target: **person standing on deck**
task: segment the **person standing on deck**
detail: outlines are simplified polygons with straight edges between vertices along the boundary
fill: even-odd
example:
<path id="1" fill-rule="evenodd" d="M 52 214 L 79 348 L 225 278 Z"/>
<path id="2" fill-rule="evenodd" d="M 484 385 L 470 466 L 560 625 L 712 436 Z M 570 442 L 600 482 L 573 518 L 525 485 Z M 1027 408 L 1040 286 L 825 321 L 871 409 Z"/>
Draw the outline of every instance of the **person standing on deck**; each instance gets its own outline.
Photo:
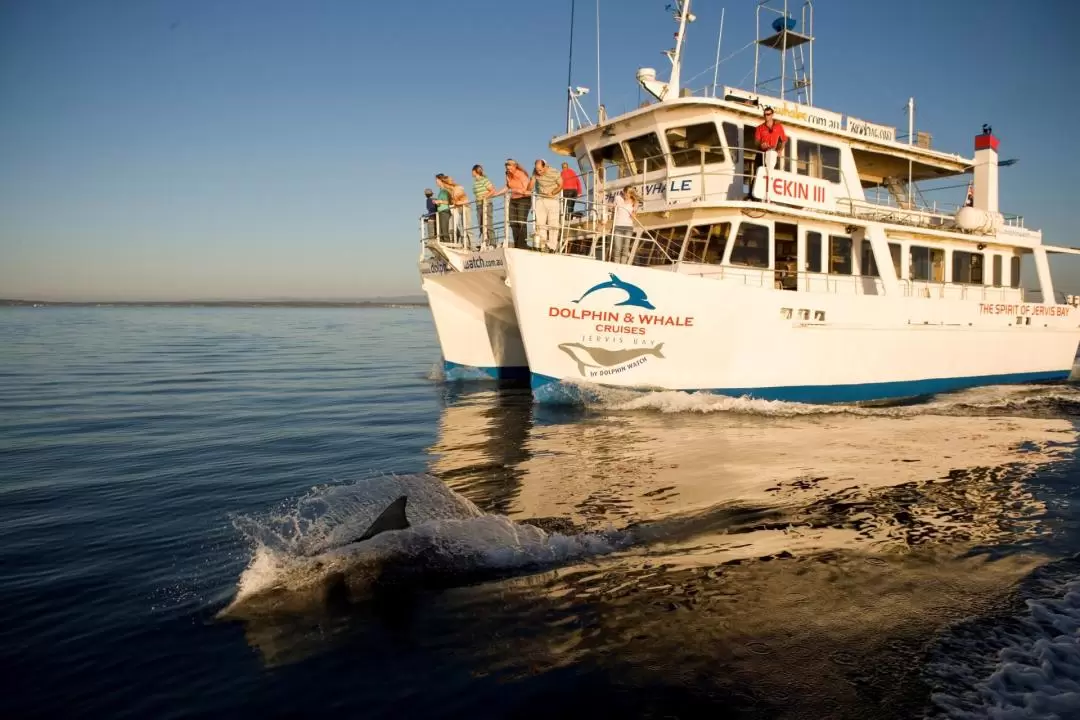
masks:
<path id="1" fill-rule="evenodd" d="M 439 189 L 438 193 L 434 202 L 437 209 L 436 215 L 439 241 L 443 243 L 449 243 L 450 239 L 451 214 L 450 211 L 450 193 L 449 188 L 446 182 L 447 176 L 441 173 L 435 176 L 436 185 Z"/>
<path id="2" fill-rule="evenodd" d="M 519 248 L 527 248 L 527 226 L 529 210 L 531 206 L 531 183 L 528 175 L 514 159 L 507 159 L 505 164 L 506 172 L 506 186 L 491 194 L 491 198 L 505 194 L 509 191 L 510 197 L 508 212 L 510 225 L 512 233 L 512 247 Z"/>
<path id="3" fill-rule="evenodd" d="M 764 110 L 764 122 L 756 128 L 754 137 L 757 148 L 752 175 L 748 182 L 752 188 L 758 168 L 764 166 L 766 151 L 775 150 L 778 156 L 782 155 L 787 141 L 786 133 L 782 124 L 775 120 L 773 108 L 767 106 Z"/>
<path id="4" fill-rule="evenodd" d="M 445 179 L 450 195 L 454 241 L 460 243 L 464 246 L 468 246 L 469 242 L 467 231 L 467 207 L 469 203 L 465 188 L 449 177 Z"/>
<path id="5" fill-rule="evenodd" d="M 633 241 L 633 225 L 637 207 L 637 198 L 631 186 L 625 186 L 615 197 L 613 203 L 613 209 L 611 254 L 609 261 L 617 263 L 624 263 L 628 261 L 630 248 Z"/>
<path id="6" fill-rule="evenodd" d="M 476 212 L 480 238 L 482 244 L 495 245 L 495 240 L 493 224 L 492 194 L 494 193 L 494 187 L 491 181 L 487 178 L 481 165 L 477 164 L 472 169 L 474 195 L 477 205 Z"/>
<path id="7" fill-rule="evenodd" d="M 429 188 L 424 190 L 424 194 L 426 199 L 425 207 L 426 207 L 424 222 L 425 226 L 425 240 L 433 239 L 436 235 L 435 224 L 435 220 L 438 207 L 433 197 L 434 192 Z"/>
<path id="8" fill-rule="evenodd" d="M 561 174 L 541 159 L 535 161 L 534 172 L 529 184 L 530 191 L 534 186 L 538 192 L 534 209 L 538 248 L 557 252 L 559 245 L 560 222 L 562 214 L 561 198 L 563 183 Z"/>
<path id="9" fill-rule="evenodd" d="M 582 193 L 582 188 L 580 180 L 578 176 L 569 166 L 568 162 L 563 162 L 561 168 L 561 175 L 563 188 L 562 193 L 564 200 L 564 214 L 565 222 L 569 222 L 572 217 L 575 205 L 575 201 Z"/>

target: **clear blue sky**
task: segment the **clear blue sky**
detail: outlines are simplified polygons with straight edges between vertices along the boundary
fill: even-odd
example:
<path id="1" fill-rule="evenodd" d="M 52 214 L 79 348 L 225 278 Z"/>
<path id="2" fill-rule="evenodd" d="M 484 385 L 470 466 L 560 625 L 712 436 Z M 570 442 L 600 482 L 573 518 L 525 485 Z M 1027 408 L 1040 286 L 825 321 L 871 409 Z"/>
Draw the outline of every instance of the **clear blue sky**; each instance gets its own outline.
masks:
<path id="1" fill-rule="evenodd" d="M 55 299 L 292 297 L 317 299 L 418 293 L 416 218 L 435 171 L 465 179 L 475 161 L 497 173 L 504 158 L 552 157 L 546 142 L 564 128 L 569 2 L 300 0 L 3 0 L 0 4 L 0 296 Z M 1080 163 L 1072 128 L 1080 114 L 1074 75 L 1080 64 L 1080 6 L 1068 0 L 914 0 L 904 3 L 818 0 L 815 104 L 882 123 L 906 125 L 902 109 L 908 95 L 915 95 L 919 128 L 933 132 L 935 147 L 971 155 L 972 136 L 988 121 L 1002 140 L 1002 155 L 1022 160 L 1002 173 L 1002 210 L 1021 213 L 1053 243 L 1080 245 L 1076 216 Z M 661 50 L 669 47 L 674 29 L 662 0 L 601 0 L 601 98 L 612 112 L 638 104 L 634 70 L 644 64 L 668 72 Z M 727 7 L 723 53 L 727 56 L 753 40 L 752 0 L 696 0 L 683 81 L 712 65 L 721 7 Z M 594 1 L 579 0 L 573 83 L 592 87 L 588 107 L 596 107 Z M 754 52 L 748 48 L 721 66 L 720 83 L 747 86 Z M 1080 291 L 1080 264 L 1071 262 L 1054 272 L 1059 284 Z M 697 87 L 712 83 L 710 70 L 688 84 Z"/>

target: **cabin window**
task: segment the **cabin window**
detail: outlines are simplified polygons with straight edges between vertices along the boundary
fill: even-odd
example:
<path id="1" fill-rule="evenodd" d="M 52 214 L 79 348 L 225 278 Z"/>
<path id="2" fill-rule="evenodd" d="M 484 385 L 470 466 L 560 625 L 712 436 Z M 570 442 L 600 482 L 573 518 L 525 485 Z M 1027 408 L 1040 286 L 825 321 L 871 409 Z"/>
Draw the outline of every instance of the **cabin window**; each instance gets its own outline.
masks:
<path id="1" fill-rule="evenodd" d="M 861 261 L 860 274 L 864 276 L 875 277 L 880 277 L 880 273 L 873 252 L 872 246 L 870 241 L 864 239 L 861 243 Z"/>
<path id="2" fill-rule="evenodd" d="M 723 163 L 725 158 L 715 123 L 709 122 L 666 130 L 666 139 L 671 152 L 672 164 L 677 167 L 693 167 L 702 164 Z"/>
<path id="3" fill-rule="evenodd" d="M 820 178 L 835 183 L 840 183 L 840 152 L 838 148 L 809 141 L 802 139 L 798 140 L 796 167 L 798 174 L 814 178 Z"/>
<path id="4" fill-rule="evenodd" d="M 797 239 L 798 227 L 793 224 L 776 222 L 774 226 L 774 264 L 776 288 L 796 290 L 798 273 Z"/>
<path id="5" fill-rule="evenodd" d="M 952 283 L 983 285 L 983 255 L 979 253 L 974 253 L 962 251 L 953 251 Z"/>
<path id="6" fill-rule="evenodd" d="M 593 164 L 599 175 L 606 183 L 622 178 L 630 177 L 632 173 L 624 155 L 620 144 L 616 143 L 594 150 L 592 154 Z"/>
<path id="7" fill-rule="evenodd" d="M 910 246 L 911 279 L 916 281 L 939 282 L 944 282 L 944 273 L 945 253 L 943 249 L 918 246 Z"/>
<path id="8" fill-rule="evenodd" d="M 666 168 L 666 161 L 663 156 L 663 150 L 656 132 L 651 132 L 626 141 L 626 147 L 638 173 L 643 173 L 649 170 Z"/>
<path id="9" fill-rule="evenodd" d="M 681 252 L 687 231 L 687 226 L 679 226 L 670 228 L 664 228 L 652 231 L 643 236 L 636 251 L 633 264 L 643 266 L 672 264 L 677 261 Z"/>
<path id="10" fill-rule="evenodd" d="M 739 138 L 739 131 L 738 126 L 730 122 L 723 122 L 723 128 L 728 151 L 733 160 L 737 159 L 740 147 Z"/>
<path id="11" fill-rule="evenodd" d="M 821 257 L 822 259 L 822 237 L 820 233 L 816 232 L 808 232 L 806 245 L 807 247 L 807 261 L 805 267 L 808 272 L 816 273 L 820 273 L 822 268 Z"/>
<path id="12" fill-rule="evenodd" d="M 688 262 L 711 264 L 718 264 L 722 262 L 730 234 L 731 223 L 725 222 L 708 225 L 696 226 L 690 229 L 682 260 Z"/>
<path id="13" fill-rule="evenodd" d="M 1003 266 L 1002 257 L 999 253 L 992 256 L 992 278 L 994 287 L 1001 287 L 1003 280 Z"/>
<path id="14" fill-rule="evenodd" d="M 897 279 L 902 277 L 901 260 L 901 245 L 898 243 L 889 243 L 889 250 Z"/>
<path id="15" fill-rule="evenodd" d="M 863 240 L 861 246 L 861 275 L 872 277 L 880 277 L 880 271 L 869 240 Z M 897 278 L 901 278 L 901 269 L 900 265 L 901 255 L 901 246 L 897 243 L 889 243 L 888 246 L 893 267 Z"/>
<path id="16" fill-rule="evenodd" d="M 1020 288 L 1020 281 L 1021 259 L 1019 256 L 1014 256 L 1010 258 L 1010 287 L 1015 288 Z"/>
<path id="17" fill-rule="evenodd" d="M 853 260 L 852 256 L 853 246 L 852 238 L 841 236 L 829 236 L 829 274 L 851 275 L 853 272 Z"/>
<path id="18" fill-rule="evenodd" d="M 739 227 L 738 233 L 732 249 L 731 264 L 762 268 L 767 268 L 769 264 L 769 228 L 766 226 L 742 222 Z"/>

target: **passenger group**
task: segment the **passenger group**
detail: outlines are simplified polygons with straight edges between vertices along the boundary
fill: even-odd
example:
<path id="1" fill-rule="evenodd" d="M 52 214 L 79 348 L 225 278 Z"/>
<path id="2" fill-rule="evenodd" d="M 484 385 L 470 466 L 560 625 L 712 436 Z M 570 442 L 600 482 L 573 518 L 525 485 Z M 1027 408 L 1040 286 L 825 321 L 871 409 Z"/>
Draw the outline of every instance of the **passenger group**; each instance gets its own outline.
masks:
<path id="1" fill-rule="evenodd" d="M 560 226 L 574 217 L 576 200 L 582 195 L 582 181 L 565 161 L 559 171 L 541 159 L 536 159 L 531 175 L 522 168 L 516 160 L 510 158 L 505 161 L 505 184 L 497 190 L 479 163 L 473 166 L 471 172 L 479 241 L 491 247 L 496 243 L 492 202 L 496 197 L 507 196 L 507 218 L 511 235 L 506 241 L 511 247 L 528 248 L 528 225 L 530 210 L 533 214 L 536 248 L 550 250 L 558 249 Z M 463 186 L 445 173 L 435 174 L 436 191 L 425 189 L 425 236 L 449 243 L 471 244 L 468 207 L 471 203 Z"/>

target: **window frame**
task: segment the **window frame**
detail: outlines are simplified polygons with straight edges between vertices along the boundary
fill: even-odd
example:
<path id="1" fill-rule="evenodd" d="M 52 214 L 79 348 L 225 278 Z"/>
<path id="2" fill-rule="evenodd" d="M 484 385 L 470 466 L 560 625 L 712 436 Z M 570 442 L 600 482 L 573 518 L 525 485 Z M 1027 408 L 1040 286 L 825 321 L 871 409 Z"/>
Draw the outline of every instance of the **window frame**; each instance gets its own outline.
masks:
<path id="1" fill-rule="evenodd" d="M 808 230 L 805 237 L 806 243 L 806 272 L 821 274 L 823 265 L 822 260 L 823 236 L 821 232 Z M 811 252 L 811 236 L 813 236 L 813 244 L 816 245 L 816 252 Z"/>
<path id="2" fill-rule="evenodd" d="M 984 254 L 976 251 L 952 250 L 952 284 L 983 285 L 985 280 L 985 258 Z M 974 280 L 974 270 L 977 264 L 980 277 L 978 281 Z M 978 263 L 973 263 L 972 260 L 978 260 Z"/>
<path id="3" fill-rule="evenodd" d="M 771 269 L 772 226 L 743 221 L 739 223 L 738 231 L 731 245 L 731 259 L 728 263 L 733 266 L 746 267 L 757 269 Z M 736 262 L 734 258 L 736 250 L 740 250 L 740 244 L 745 242 L 744 232 L 745 228 L 755 228 L 764 230 L 764 246 L 760 248 L 747 248 L 757 252 L 764 251 L 764 265 L 759 265 L 746 262 Z"/>
<path id="4" fill-rule="evenodd" d="M 794 137 L 796 147 L 794 161 L 796 174 L 809 178 L 825 180 L 834 184 L 841 184 L 842 175 L 840 164 L 843 158 L 839 147 L 804 138 Z M 815 151 L 816 156 L 819 160 L 820 175 L 811 174 L 811 149 Z M 835 166 L 826 164 L 825 151 L 835 154 Z M 803 158 L 804 145 L 807 149 L 807 157 Z"/>
<path id="5" fill-rule="evenodd" d="M 656 168 L 649 168 L 649 170 L 658 169 L 667 170 L 667 160 L 665 156 L 664 146 L 658 134 L 654 129 L 633 137 L 622 141 L 624 145 L 624 155 L 628 160 L 635 174 L 645 174 L 646 168 L 646 160 L 650 166 L 659 159 L 659 163 Z M 635 151 L 635 144 L 648 139 L 650 135 L 655 142 L 655 152 L 639 157 Z"/>
<path id="6" fill-rule="evenodd" d="M 828 237 L 828 274 L 832 275 L 853 276 L 855 268 L 854 253 L 854 239 L 849 236 L 836 235 L 830 234 Z M 843 272 L 835 270 L 836 244 L 838 241 L 847 243 L 847 272 Z"/>
<path id="7" fill-rule="evenodd" d="M 595 171 L 599 169 L 599 175 L 605 183 L 626 179 L 633 176 L 633 170 L 627 158 L 624 150 L 620 142 L 613 142 L 594 149 L 589 153 Z M 621 162 L 613 157 L 609 158 L 604 155 L 597 154 L 612 149 L 616 150 Z M 615 178 L 608 178 L 608 168 L 615 168 Z"/>
<path id="8" fill-rule="evenodd" d="M 727 155 L 724 150 L 720 134 L 715 121 L 707 121 L 684 125 L 674 125 L 664 129 L 664 138 L 669 150 L 670 166 L 677 168 L 699 167 L 703 164 L 708 165 L 722 164 L 727 162 Z M 712 139 L 716 141 L 706 149 L 693 147 L 698 143 L 691 141 L 691 129 L 711 127 L 712 131 Z M 686 131 L 686 139 L 677 142 L 686 142 L 690 147 L 676 150 L 676 143 L 672 139 L 670 132 L 678 130 Z M 690 162 L 680 162 L 680 159 L 690 158 Z"/>

